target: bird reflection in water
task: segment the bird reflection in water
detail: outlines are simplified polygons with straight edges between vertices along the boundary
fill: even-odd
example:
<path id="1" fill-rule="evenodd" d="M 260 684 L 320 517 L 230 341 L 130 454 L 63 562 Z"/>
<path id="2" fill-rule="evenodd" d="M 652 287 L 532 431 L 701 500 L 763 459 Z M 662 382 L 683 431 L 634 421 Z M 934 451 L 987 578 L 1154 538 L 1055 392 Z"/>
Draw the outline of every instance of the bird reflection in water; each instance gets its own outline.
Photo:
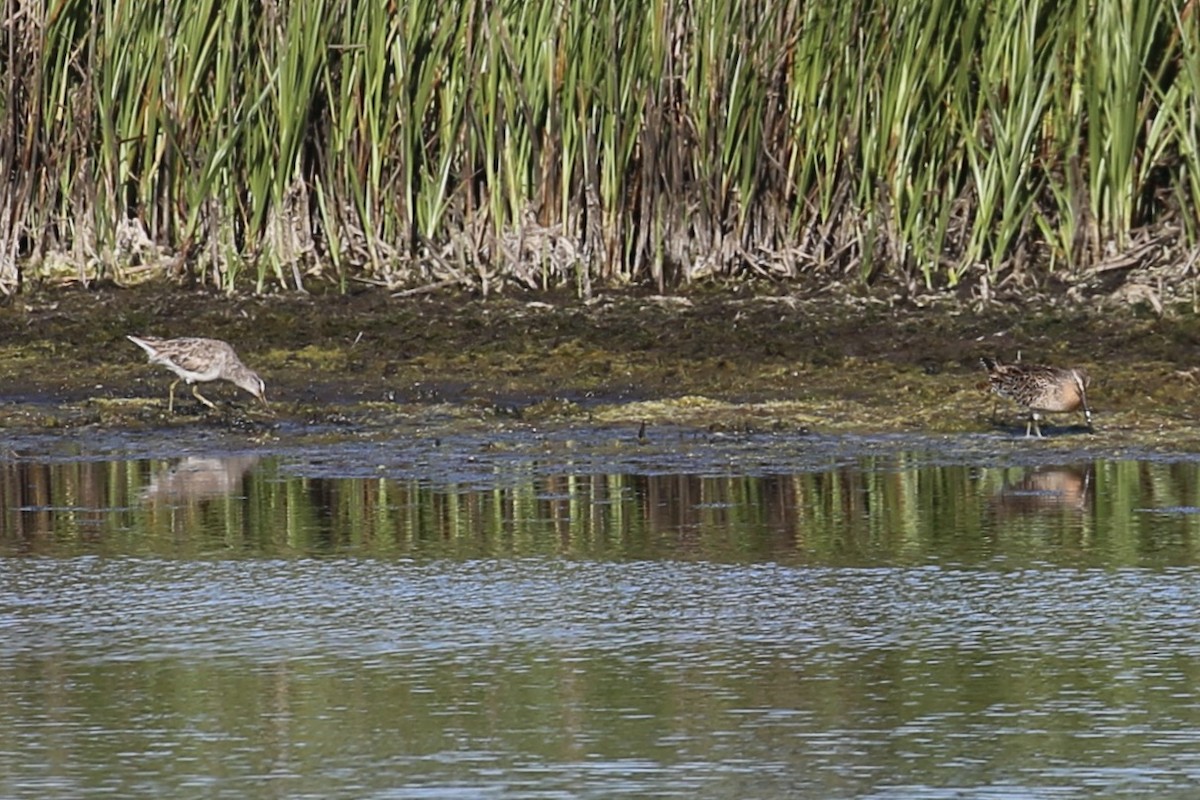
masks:
<path id="1" fill-rule="evenodd" d="M 1084 467 L 1039 467 L 1028 470 L 1020 481 L 1005 484 L 995 496 L 995 503 L 1005 511 L 1020 513 L 1067 509 L 1086 510 L 1092 488 L 1092 465 Z"/>
<path id="2" fill-rule="evenodd" d="M 261 460 L 257 456 L 212 457 L 189 456 L 169 466 L 156 471 L 143 491 L 143 499 L 153 502 L 182 502 L 221 497 L 241 492 L 245 475 Z"/>

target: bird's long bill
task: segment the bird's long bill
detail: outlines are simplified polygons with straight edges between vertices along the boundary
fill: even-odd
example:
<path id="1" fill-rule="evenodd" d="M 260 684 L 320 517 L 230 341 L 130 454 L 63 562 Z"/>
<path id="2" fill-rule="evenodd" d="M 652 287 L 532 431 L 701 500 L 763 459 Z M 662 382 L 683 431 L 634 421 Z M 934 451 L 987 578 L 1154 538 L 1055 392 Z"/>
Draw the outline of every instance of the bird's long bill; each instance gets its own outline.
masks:
<path id="1" fill-rule="evenodd" d="M 265 394 L 256 395 L 257 397 L 265 408 L 265 410 L 273 416 L 275 416 L 275 412 L 270 406 L 268 402 L 265 397 Z"/>
<path id="2" fill-rule="evenodd" d="M 1094 430 L 1092 414 L 1087 397 L 1087 388 L 1090 383 L 1090 376 L 1085 374 L 1081 374 L 1079 370 L 1075 370 L 1074 375 L 1076 386 L 1079 392 L 1081 404 L 1083 409 L 1087 426 L 1089 430 Z"/>

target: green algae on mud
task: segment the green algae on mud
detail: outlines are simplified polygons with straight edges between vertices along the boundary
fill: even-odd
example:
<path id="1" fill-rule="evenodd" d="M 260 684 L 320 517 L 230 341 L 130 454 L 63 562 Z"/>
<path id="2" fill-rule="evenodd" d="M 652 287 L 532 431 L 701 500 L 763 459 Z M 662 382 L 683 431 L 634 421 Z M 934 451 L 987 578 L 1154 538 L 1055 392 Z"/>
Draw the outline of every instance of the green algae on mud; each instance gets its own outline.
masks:
<path id="1" fill-rule="evenodd" d="M 1200 337 L 1193 314 L 1151 317 L 1046 306 L 1033 310 L 994 305 L 979 313 L 952 303 L 923 308 L 864 301 L 703 295 L 673 299 L 618 292 L 592 300 L 498 297 L 486 301 L 457 297 L 392 298 L 375 290 L 352 295 L 229 297 L 153 286 L 125 290 L 65 291 L 12 299 L 0 309 L 0 374 L 8 428 L 153 427 L 211 426 L 274 436 L 304 424 L 380 430 L 428 417 L 446 421 L 520 420 L 537 424 L 573 423 L 677 425 L 728 430 L 961 433 L 1018 430 L 1021 411 L 987 395 L 977 358 L 984 354 L 1084 367 L 1095 377 L 1090 396 L 1100 436 L 1118 433 L 1152 442 L 1194 439 L 1195 356 Z M 268 396 L 281 419 L 258 418 L 244 394 L 221 383 L 211 392 L 221 411 L 202 413 L 185 402 L 172 418 L 164 414 L 169 375 L 124 340 L 129 332 L 163 336 L 201 335 L 227 339 L 266 381 Z M 1051 417 L 1050 431 L 1070 431 L 1078 420 Z"/>

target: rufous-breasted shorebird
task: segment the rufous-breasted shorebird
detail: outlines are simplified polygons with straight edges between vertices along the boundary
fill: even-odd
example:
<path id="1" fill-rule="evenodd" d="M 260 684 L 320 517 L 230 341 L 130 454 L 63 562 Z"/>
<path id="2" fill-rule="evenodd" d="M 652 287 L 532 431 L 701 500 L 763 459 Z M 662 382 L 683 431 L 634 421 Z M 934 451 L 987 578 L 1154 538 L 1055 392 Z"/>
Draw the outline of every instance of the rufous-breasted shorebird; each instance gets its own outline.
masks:
<path id="1" fill-rule="evenodd" d="M 1041 437 L 1039 421 L 1043 412 L 1066 413 L 1082 409 L 1089 429 L 1092 429 L 1092 416 L 1087 400 L 1087 390 L 1090 380 L 1085 370 L 1078 368 L 1067 369 L 1035 364 L 1019 363 L 1005 364 L 984 356 L 980 361 L 988 374 L 989 386 L 996 395 L 1013 400 L 1029 412 L 1026 435 L 1033 433 Z"/>

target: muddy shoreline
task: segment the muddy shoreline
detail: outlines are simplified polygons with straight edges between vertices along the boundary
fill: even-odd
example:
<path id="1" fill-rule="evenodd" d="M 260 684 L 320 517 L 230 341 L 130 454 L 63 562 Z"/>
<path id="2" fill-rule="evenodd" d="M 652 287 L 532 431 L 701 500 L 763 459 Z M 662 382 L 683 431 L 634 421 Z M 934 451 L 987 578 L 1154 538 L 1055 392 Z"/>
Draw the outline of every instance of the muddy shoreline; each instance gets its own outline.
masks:
<path id="1" fill-rule="evenodd" d="M 209 429 L 265 440 L 326 429 L 348 435 L 370 435 L 435 422 L 450 431 L 462 426 L 522 424 L 685 426 L 712 431 L 812 433 L 1021 433 L 1019 410 L 987 396 L 977 358 L 986 355 L 1085 367 L 1095 376 L 1091 399 L 1099 434 L 1112 442 L 1194 447 L 1196 372 L 1200 328 L 1190 311 L 1158 316 L 1043 304 L 1034 310 L 997 304 L 980 311 L 950 301 L 923 307 L 872 300 L 715 295 L 658 297 L 630 292 L 606 294 L 586 303 L 569 296 L 427 297 L 394 298 L 375 290 L 350 295 L 229 297 L 152 285 L 133 289 L 65 290 L 12 298 L 0 308 L 0 401 L 5 405 L 3 427 L 10 431 Z M 163 336 L 201 335 L 227 339 L 265 380 L 276 418 L 256 413 L 252 398 L 226 383 L 204 391 L 220 408 L 212 413 L 185 396 L 173 416 L 165 414 L 169 375 L 124 338 L 129 333 Z M 1053 419 L 1048 432 L 1076 438 L 1081 420 L 1073 416 Z"/>

